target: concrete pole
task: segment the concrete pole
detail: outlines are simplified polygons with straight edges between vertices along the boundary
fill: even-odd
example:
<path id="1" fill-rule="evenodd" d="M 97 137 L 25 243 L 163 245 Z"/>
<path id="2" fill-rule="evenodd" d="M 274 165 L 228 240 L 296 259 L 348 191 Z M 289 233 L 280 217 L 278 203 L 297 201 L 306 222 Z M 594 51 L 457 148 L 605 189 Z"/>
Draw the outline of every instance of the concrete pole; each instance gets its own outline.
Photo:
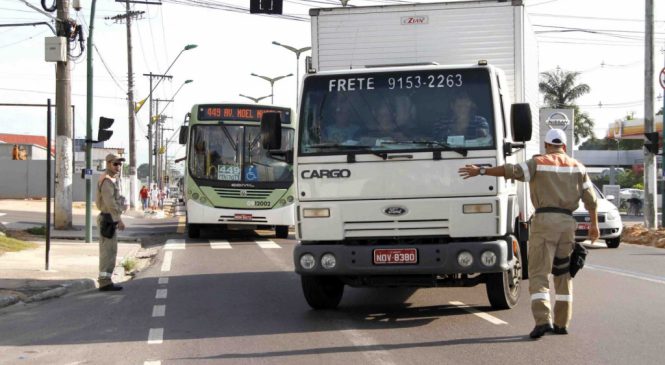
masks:
<path id="1" fill-rule="evenodd" d="M 130 1 L 126 0 L 126 21 L 127 43 L 128 71 L 128 104 L 129 138 L 129 169 L 130 191 L 130 210 L 136 210 L 137 194 L 138 190 L 137 183 L 136 149 L 136 143 L 135 130 L 136 118 L 134 107 L 134 91 L 133 68 L 132 45 L 131 20 L 132 16 L 130 12 Z"/>
<path id="2" fill-rule="evenodd" d="M 93 0 L 91 6 L 91 14 L 88 34 L 87 51 L 87 77 L 86 88 L 87 92 L 86 99 L 86 133 L 85 156 L 85 169 L 89 171 L 92 167 L 92 126 L 93 104 L 93 44 L 93 35 L 96 6 L 96 0 Z M 92 181 L 89 177 L 85 180 L 86 192 L 85 225 L 85 243 L 92 243 Z"/>
<path id="3" fill-rule="evenodd" d="M 71 99 L 71 72 L 69 62 L 65 61 L 56 63 L 56 163 L 54 225 L 56 229 L 72 229 L 72 186 L 73 182 L 72 161 L 72 128 Z M 70 4 L 69 0 L 57 0 L 57 19 L 61 21 L 56 22 L 58 36 L 67 36 L 64 24 L 68 21 Z"/>
<path id="4" fill-rule="evenodd" d="M 149 156 L 148 154 L 149 159 L 148 164 L 149 168 L 148 181 L 149 189 L 153 188 L 152 187 L 152 183 L 153 179 L 152 180 L 153 172 L 152 165 L 153 157 L 152 159 L 153 153 L 153 143 L 152 122 L 153 112 L 152 105 L 153 101 L 152 100 L 152 93 L 153 85 L 152 81 L 153 79 L 153 75 L 151 71 L 149 74 L 149 85 L 150 89 L 149 100 L 149 112 L 148 135 L 148 142 Z"/>
<path id="5" fill-rule="evenodd" d="M 654 92 L 653 88 L 654 80 L 654 42 L 653 33 L 654 23 L 653 0 L 645 0 L 645 71 L 644 75 L 645 91 L 645 96 L 644 127 L 645 133 L 650 133 L 656 131 L 654 120 Z M 655 155 L 645 149 L 644 166 L 644 179 L 645 191 L 644 214 L 645 227 L 651 229 L 657 229 L 656 172 Z"/>

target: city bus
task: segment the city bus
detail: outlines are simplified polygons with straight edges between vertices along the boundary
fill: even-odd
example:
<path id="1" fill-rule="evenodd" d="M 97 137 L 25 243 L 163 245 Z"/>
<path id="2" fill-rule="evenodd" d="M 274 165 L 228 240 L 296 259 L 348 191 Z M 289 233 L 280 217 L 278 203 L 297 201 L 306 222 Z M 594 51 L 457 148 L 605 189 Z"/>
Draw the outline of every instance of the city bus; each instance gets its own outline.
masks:
<path id="1" fill-rule="evenodd" d="M 203 228 L 252 229 L 274 228 L 277 238 L 288 238 L 289 226 L 294 225 L 294 194 L 292 165 L 269 154 L 261 146 L 261 116 L 267 112 L 280 113 L 283 146 L 293 147 L 294 131 L 292 113 L 289 108 L 254 104 L 223 103 L 219 104 L 195 104 L 180 131 L 180 144 L 187 144 L 184 185 L 184 197 L 186 208 L 186 226 L 189 238 L 197 238 Z"/>

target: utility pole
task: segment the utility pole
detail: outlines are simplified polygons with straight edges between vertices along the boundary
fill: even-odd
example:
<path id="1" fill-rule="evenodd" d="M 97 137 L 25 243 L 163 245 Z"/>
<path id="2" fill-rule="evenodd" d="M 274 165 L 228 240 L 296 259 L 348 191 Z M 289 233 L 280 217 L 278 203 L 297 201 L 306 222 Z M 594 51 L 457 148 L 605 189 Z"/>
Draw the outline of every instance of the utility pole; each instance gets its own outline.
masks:
<path id="1" fill-rule="evenodd" d="M 71 103 L 71 72 L 69 62 L 67 60 L 57 62 L 56 67 L 56 163 L 54 224 L 56 229 L 72 229 L 72 186 L 73 182 L 72 163 L 72 115 L 70 107 Z M 57 19 L 56 26 L 58 36 L 69 38 L 66 25 L 69 25 L 69 14 L 70 0 L 57 0 Z"/>
<path id="2" fill-rule="evenodd" d="M 132 47 L 132 41 L 131 22 L 132 18 L 137 19 L 145 13 L 142 11 L 130 11 L 130 1 L 126 1 L 126 13 L 117 15 L 107 19 L 111 19 L 118 23 L 126 20 L 127 47 L 128 67 L 128 111 L 129 133 L 129 171 L 130 189 L 129 196 L 131 211 L 136 209 L 138 185 L 137 179 L 136 144 L 135 130 L 136 120 L 136 116 L 134 102 L 133 58 Z"/>
<path id="3" fill-rule="evenodd" d="M 655 132 L 654 113 L 654 53 L 653 49 L 654 45 L 653 31 L 654 25 L 653 0 L 645 0 L 645 71 L 644 75 L 645 93 L 644 127 L 645 135 Z M 658 151 L 658 143 L 656 140 L 655 149 L 655 153 L 651 150 L 645 149 L 644 168 L 645 198 L 644 211 L 645 227 L 649 229 L 657 229 L 656 172 L 655 155 Z"/>
<path id="4" fill-rule="evenodd" d="M 149 85 L 150 89 L 149 100 L 149 113 L 148 134 L 149 144 L 148 142 L 149 156 L 149 166 L 148 185 L 152 186 L 153 168 L 152 158 L 153 152 L 153 134 L 152 130 L 153 116 L 153 100 L 152 96 L 153 92 L 153 78 L 157 78 L 161 79 L 166 78 L 171 79 L 173 76 L 155 74 L 151 73 L 142 75 L 149 77 Z"/>

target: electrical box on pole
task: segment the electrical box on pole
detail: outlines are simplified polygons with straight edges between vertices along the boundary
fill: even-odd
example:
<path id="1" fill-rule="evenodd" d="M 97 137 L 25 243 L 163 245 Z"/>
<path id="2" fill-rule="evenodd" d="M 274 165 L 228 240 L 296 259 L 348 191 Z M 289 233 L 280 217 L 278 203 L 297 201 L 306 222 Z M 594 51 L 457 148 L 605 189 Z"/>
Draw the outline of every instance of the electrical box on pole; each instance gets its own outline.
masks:
<path id="1" fill-rule="evenodd" d="M 655 154 L 658 154 L 659 146 L 659 136 L 658 132 L 648 132 L 650 133 L 645 133 L 644 146 L 648 152 Z"/>
<path id="2" fill-rule="evenodd" d="M 250 14 L 282 14 L 283 0 L 250 0 Z"/>
<path id="3" fill-rule="evenodd" d="M 45 37 L 45 61 L 50 62 L 67 62 L 67 38 L 55 36 L 56 37 Z"/>
<path id="4" fill-rule="evenodd" d="M 104 117 L 100 117 L 98 135 L 97 142 L 100 142 L 109 140 L 113 134 L 113 131 L 109 130 L 113 124 L 114 123 L 114 119 Z"/>

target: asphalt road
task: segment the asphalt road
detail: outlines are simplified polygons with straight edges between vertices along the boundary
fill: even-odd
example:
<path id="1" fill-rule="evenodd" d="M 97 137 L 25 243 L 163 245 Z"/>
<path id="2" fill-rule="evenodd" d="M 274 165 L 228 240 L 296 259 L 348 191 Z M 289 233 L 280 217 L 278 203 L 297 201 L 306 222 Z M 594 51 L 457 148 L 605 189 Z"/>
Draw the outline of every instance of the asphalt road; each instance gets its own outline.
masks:
<path id="1" fill-rule="evenodd" d="M 161 222 L 170 226 L 172 235 L 162 238 L 154 236 L 151 245 L 163 245 L 156 263 L 117 293 L 87 292 L 0 312 L 0 364 L 314 364 L 528 364 L 541 363 L 582 364 L 664 364 L 665 358 L 662 335 L 665 324 L 665 250 L 622 244 L 618 249 L 592 248 L 588 265 L 575 279 L 574 316 L 569 336 L 548 335 L 536 342 L 526 336 L 533 326 L 525 281 L 519 304 L 512 310 L 494 311 L 489 307 L 484 286 L 468 288 L 406 289 L 347 289 L 339 309 L 332 311 L 310 310 L 302 295 L 299 277 L 293 273 L 292 250 L 296 241 L 275 239 L 268 230 L 250 234 L 234 232 L 222 238 L 209 235 L 199 240 L 188 240 L 176 232 L 176 218 Z"/>

